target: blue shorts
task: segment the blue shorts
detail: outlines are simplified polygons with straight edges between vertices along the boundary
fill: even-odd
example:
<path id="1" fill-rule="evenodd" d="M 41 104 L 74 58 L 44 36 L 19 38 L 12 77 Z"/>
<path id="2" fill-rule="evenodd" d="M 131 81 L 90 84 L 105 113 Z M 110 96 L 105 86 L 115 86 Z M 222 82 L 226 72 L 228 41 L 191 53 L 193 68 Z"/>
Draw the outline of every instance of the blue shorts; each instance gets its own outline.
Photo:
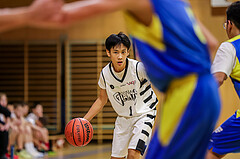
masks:
<path id="1" fill-rule="evenodd" d="M 166 93 L 166 100 L 160 112 L 159 116 L 160 120 L 154 133 L 153 137 L 151 141 L 146 155 L 146 159 L 158 159 L 156 158 L 165 159 L 204 159 L 210 137 L 217 121 L 220 110 L 220 102 L 217 85 L 212 75 L 208 74 L 199 76 L 195 75 L 190 75 L 184 78 L 175 80 L 170 86 Z"/>
<path id="2" fill-rule="evenodd" d="M 233 115 L 228 119 L 212 133 L 208 149 L 212 149 L 212 151 L 218 154 L 223 155 L 229 153 L 239 153 L 240 151 L 240 110 L 237 110 L 234 115 Z"/>

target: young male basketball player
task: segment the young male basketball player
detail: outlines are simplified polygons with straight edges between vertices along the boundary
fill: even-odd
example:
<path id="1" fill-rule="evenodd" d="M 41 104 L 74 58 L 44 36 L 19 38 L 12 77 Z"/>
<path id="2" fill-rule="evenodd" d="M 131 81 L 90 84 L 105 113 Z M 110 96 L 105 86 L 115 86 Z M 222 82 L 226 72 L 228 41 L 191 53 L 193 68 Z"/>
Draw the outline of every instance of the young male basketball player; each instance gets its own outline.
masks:
<path id="1" fill-rule="evenodd" d="M 124 34 L 120 32 L 119 34 L 112 34 L 107 38 L 105 43 L 107 55 L 112 61 L 102 69 L 99 81 L 100 91 L 100 95 L 87 113 L 84 118 L 90 121 L 98 112 L 100 112 L 109 99 L 114 109 L 118 115 L 115 124 L 112 147 L 112 159 L 117 158 L 123 158 L 127 156 L 128 159 L 139 159 L 141 154 L 142 156 L 149 142 L 152 131 L 152 127 L 154 123 L 154 119 L 156 115 L 156 107 L 158 100 L 145 73 L 142 63 L 132 59 L 127 58 L 131 44 L 129 38 Z"/>
<path id="2" fill-rule="evenodd" d="M 222 43 L 217 52 L 212 66 L 212 71 L 218 82 L 220 87 L 226 79 L 230 76 L 233 83 L 236 91 L 240 98 L 240 73 L 239 69 L 240 67 L 239 63 L 240 51 L 240 0 L 231 4 L 228 8 L 226 12 L 226 22 L 224 25 L 227 34 L 230 40 Z M 240 152 L 240 110 L 237 110 L 234 115 L 233 115 L 228 119 L 218 128 L 213 132 L 210 142 L 209 150 L 210 150 L 207 156 L 208 159 L 220 159 L 228 153 Z"/>

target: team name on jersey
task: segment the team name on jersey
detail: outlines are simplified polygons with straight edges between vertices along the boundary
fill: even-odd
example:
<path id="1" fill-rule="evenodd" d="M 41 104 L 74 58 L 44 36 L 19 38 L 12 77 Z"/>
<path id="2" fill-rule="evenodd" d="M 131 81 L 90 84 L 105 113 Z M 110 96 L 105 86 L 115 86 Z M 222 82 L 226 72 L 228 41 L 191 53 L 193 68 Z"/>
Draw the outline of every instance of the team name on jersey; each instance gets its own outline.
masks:
<path id="1" fill-rule="evenodd" d="M 124 106 L 125 104 L 125 102 L 130 101 L 136 101 L 137 91 L 136 89 L 131 89 L 133 90 L 129 90 L 121 92 L 116 92 L 113 96 L 113 97 L 116 101 L 117 102 L 121 105 Z"/>

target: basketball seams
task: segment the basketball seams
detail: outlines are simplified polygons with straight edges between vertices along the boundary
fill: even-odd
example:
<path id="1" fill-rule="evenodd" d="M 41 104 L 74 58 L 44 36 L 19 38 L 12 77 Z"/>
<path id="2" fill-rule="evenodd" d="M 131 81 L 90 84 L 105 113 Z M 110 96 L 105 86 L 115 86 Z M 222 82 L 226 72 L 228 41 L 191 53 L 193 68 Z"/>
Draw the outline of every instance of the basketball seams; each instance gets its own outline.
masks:
<path id="1" fill-rule="evenodd" d="M 82 133 L 83 141 L 82 145 L 84 146 L 85 138 L 85 130 L 82 122 L 78 117 L 78 119 L 80 122 L 82 126 L 82 131 L 83 129 Z"/>
<path id="2" fill-rule="evenodd" d="M 74 135 L 75 131 L 74 130 L 75 118 L 73 124 L 72 128 L 73 140 L 76 146 L 78 146 L 75 140 Z"/>

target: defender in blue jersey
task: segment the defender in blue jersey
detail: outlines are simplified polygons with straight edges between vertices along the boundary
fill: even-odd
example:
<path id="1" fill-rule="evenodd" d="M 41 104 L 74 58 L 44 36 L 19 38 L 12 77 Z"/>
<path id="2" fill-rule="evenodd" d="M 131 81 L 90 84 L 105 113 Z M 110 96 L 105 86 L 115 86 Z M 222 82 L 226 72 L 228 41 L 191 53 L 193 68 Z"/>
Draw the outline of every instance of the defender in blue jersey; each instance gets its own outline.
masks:
<path id="1" fill-rule="evenodd" d="M 240 97 L 240 66 L 239 62 L 240 58 L 240 0 L 231 4 L 228 8 L 226 12 L 227 18 L 226 22 L 224 25 L 224 27 L 230 40 L 222 43 L 217 52 L 212 66 L 212 72 L 216 78 L 220 87 L 224 81 L 230 76 L 231 79 L 234 85 L 234 87 L 239 97 Z M 219 127 L 214 131 L 210 140 L 209 150 L 210 150 L 207 156 L 208 159 L 218 159 L 224 157 L 228 153 L 233 153 L 240 152 L 240 110 L 237 110 L 234 115 L 233 115 L 228 119 Z"/>
<path id="2" fill-rule="evenodd" d="M 166 98 L 160 115 L 160 120 L 149 147 L 146 157 L 148 159 L 203 159 L 206 151 L 209 139 L 218 117 L 220 108 L 220 104 L 217 85 L 213 77 L 210 72 L 210 65 L 209 46 L 215 46 L 214 39 L 203 26 L 196 20 L 188 3 L 184 0 L 103 0 L 93 1 L 78 1 L 64 5 L 62 10 L 58 18 L 50 17 L 42 23 L 50 21 L 52 26 L 56 24 L 60 26 L 63 24 L 69 24 L 75 21 L 85 19 L 95 15 L 98 15 L 123 9 L 127 12 L 124 12 L 128 29 L 140 58 L 144 65 L 150 79 L 157 89 L 166 93 Z M 135 155 L 129 156 L 129 159 L 139 158 L 139 153 L 137 150 Z M 59 18 L 62 14 L 62 19 Z M 56 19 L 61 20 L 56 22 Z"/>

